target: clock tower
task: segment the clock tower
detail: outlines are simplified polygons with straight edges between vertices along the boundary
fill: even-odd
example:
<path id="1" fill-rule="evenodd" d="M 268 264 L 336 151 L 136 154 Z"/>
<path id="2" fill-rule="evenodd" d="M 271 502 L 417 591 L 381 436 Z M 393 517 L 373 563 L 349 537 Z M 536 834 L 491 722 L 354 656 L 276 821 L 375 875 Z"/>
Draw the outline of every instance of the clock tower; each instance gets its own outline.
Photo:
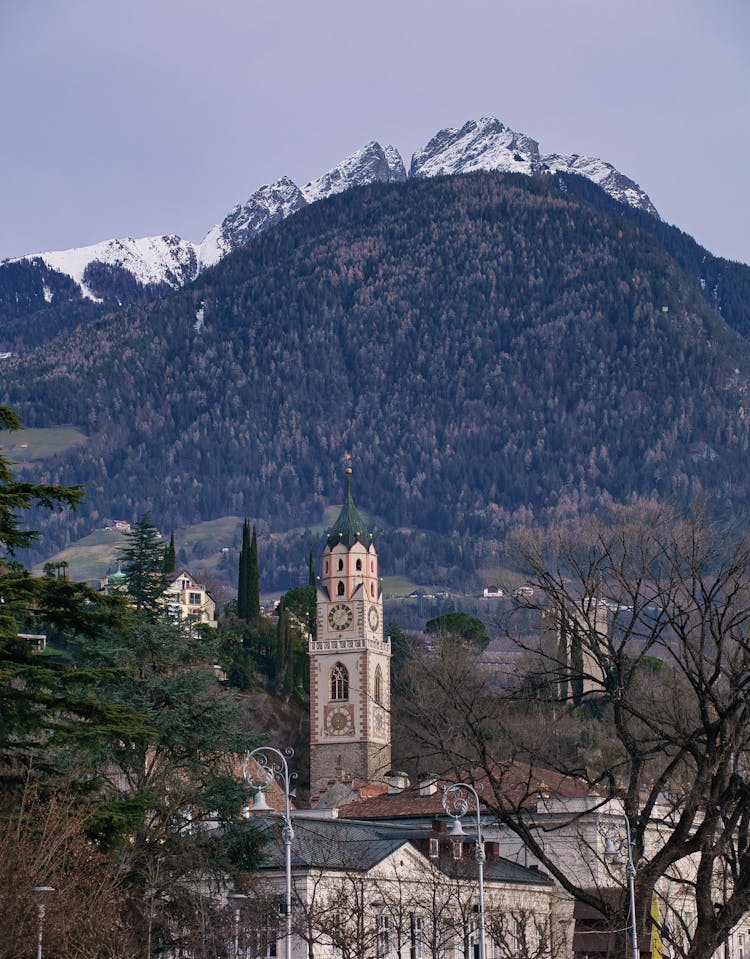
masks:
<path id="1" fill-rule="evenodd" d="M 354 503 L 351 492 L 351 469 L 347 468 L 345 498 L 340 514 L 328 532 L 322 553 L 320 583 L 317 592 L 317 637 L 310 640 L 311 778 L 311 801 L 326 804 L 323 795 L 336 781 L 349 780 L 362 782 L 383 781 L 391 762 L 390 727 L 390 640 L 383 635 L 382 595 L 378 575 L 378 561 L 372 535 Z"/>

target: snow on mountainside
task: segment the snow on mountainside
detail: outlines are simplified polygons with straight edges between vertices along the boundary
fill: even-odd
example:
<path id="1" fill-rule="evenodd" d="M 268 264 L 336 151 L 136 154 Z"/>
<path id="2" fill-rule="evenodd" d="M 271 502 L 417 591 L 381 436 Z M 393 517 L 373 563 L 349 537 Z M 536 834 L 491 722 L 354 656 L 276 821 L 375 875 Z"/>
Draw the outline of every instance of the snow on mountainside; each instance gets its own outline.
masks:
<path id="1" fill-rule="evenodd" d="M 207 233 L 200 246 L 199 270 L 214 265 L 229 252 L 244 245 L 257 235 L 308 204 L 355 187 L 375 182 L 394 182 L 406 180 L 406 174 L 400 154 L 392 145 L 384 147 L 373 141 L 351 155 L 327 172 L 301 189 L 288 177 L 283 177 L 271 185 L 264 185 L 244 204 L 237 205 L 221 223 L 217 224 Z"/>
<path id="2" fill-rule="evenodd" d="M 561 172 L 578 174 L 594 182 L 615 199 L 632 207 L 643 210 L 658 218 L 659 214 L 647 194 L 633 181 L 619 172 L 610 164 L 597 158 L 575 155 L 565 156 L 550 154 L 542 158 L 543 164 L 553 173 Z"/>
<path id="3" fill-rule="evenodd" d="M 515 133 L 493 118 L 484 118 L 477 121 L 469 121 L 461 129 L 447 128 L 440 131 L 420 150 L 413 155 L 409 176 L 421 178 L 474 172 L 480 170 L 494 170 L 502 172 L 517 172 L 529 175 L 540 170 L 538 142 L 524 135 Z"/>
<path id="4" fill-rule="evenodd" d="M 125 270 L 141 285 L 166 285 L 178 289 L 197 275 L 197 245 L 173 235 L 157 237 L 112 239 L 88 246 L 19 257 L 5 262 L 42 261 L 48 268 L 70 276 L 78 285 L 85 297 L 99 303 L 102 299 L 87 285 L 87 270 L 92 263 L 100 263 Z"/>
<path id="5" fill-rule="evenodd" d="M 401 182 L 406 180 L 406 173 L 402 159 L 397 150 L 391 146 L 382 147 L 379 143 L 372 141 L 319 178 L 308 183 L 302 190 L 307 201 L 311 203 L 354 187 L 376 182 Z"/>
<path id="6" fill-rule="evenodd" d="M 156 285 L 175 289 L 194 279 L 196 275 L 306 205 L 352 188 L 376 182 L 401 182 L 408 178 L 397 148 L 372 141 L 301 189 L 288 176 L 261 187 L 243 204 L 238 204 L 221 222 L 214 225 L 198 245 L 174 236 L 116 239 L 80 248 L 19 257 L 2 263 L 42 263 L 48 268 L 73 279 L 84 297 L 95 302 L 120 302 L 121 282 L 107 282 L 99 263 L 122 278 L 127 276 L 135 291 Z M 412 158 L 409 176 L 421 178 L 483 170 L 532 174 L 576 173 L 593 181 L 618 201 L 658 216 L 656 209 L 640 187 L 603 160 L 584 156 L 541 155 L 536 140 L 510 130 L 494 117 L 467 122 L 463 127 L 442 129 Z M 53 297 L 44 277 L 34 277 L 36 296 L 49 304 Z"/>
<path id="7" fill-rule="evenodd" d="M 523 173 L 529 175 L 536 173 L 574 173 L 591 180 L 617 200 L 658 217 L 658 213 L 647 194 L 633 181 L 617 171 L 611 164 L 596 158 L 574 155 L 540 154 L 538 143 L 529 137 L 510 130 L 495 118 L 483 118 L 478 121 L 469 121 L 461 129 L 447 128 L 438 132 L 412 159 L 410 177 L 425 177 L 468 173 L 480 170 Z"/>
<path id="8" fill-rule="evenodd" d="M 215 264 L 228 253 L 250 241 L 254 237 L 306 205 L 308 201 L 294 182 L 286 176 L 272 184 L 263 186 L 244 204 L 239 204 L 218 224 L 211 228 L 204 238 L 199 249 L 199 270 L 204 269 Z"/>

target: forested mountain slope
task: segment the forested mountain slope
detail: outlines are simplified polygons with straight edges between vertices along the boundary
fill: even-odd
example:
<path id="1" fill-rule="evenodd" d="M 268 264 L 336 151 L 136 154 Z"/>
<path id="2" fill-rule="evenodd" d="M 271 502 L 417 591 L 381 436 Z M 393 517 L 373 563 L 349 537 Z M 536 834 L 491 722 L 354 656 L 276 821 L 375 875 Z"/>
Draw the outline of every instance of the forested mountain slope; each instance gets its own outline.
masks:
<path id="1" fill-rule="evenodd" d="M 1 401 L 17 407 L 26 425 L 72 422 L 91 438 L 49 471 L 53 481 L 87 483 L 87 503 L 69 530 L 80 535 L 106 514 L 132 518 L 148 507 L 162 528 L 223 514 L 258 516 L 280 527 L 318 519 L 324 503 L 338 498 L 343 454 L 353 454 L 358 501 L 373 508 L 387 525 L 415 526 L 475 541 L 500 537 L 510 521 L 549 516 L 558 508 L 588 508 L 608 500 L 655 493 L 681 499 L 704 493 L 717 505 L 743 508 L 750 499 L 744 466 L 748 449 L 747 389 L 750 372 L 750 345 L 727 325 L 654 237 L 624 219 L 560 191 L 555 179 L 482 172 L 466 176 L 366 186 L 309 206 L 204 273 L 193 285 L 159 302 L 100 318 L 6 365 Z"/>

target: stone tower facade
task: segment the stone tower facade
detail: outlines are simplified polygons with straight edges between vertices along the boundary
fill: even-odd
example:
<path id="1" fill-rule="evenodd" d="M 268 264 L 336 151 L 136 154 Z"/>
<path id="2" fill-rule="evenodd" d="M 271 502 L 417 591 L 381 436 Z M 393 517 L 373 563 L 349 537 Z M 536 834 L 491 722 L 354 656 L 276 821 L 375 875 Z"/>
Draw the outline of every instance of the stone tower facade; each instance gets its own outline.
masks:
<path id="1" fill-rule="evenodd" d="M 378 560 L 372 535 L 354 504 L 351 492 L 351 470 L 347 469 L 345 498 L 340 514 L 328 533 L 322 553 L 320 583 L 317 592 L 317 637 L 309 642 L 311 731 L 310 750 L 312 803 L 326 804 L 323 795 L 338 781 L 366 782 L 382 781 L 391 764 L 390 701 L 390 639 L 384 636 L 382 596 L 378 574 Z"/>

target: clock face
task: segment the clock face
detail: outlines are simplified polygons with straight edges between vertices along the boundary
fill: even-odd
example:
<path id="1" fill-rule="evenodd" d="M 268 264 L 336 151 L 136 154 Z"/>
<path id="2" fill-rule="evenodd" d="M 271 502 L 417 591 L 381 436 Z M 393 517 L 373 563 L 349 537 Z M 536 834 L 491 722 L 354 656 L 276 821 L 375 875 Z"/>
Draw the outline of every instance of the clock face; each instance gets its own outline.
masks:
<path id="1" fill-rule="evenodd" d="M 379 613 L 378 608 L 374 606 L 370 606 L 368 612 L 368 622 L 369 626 L 372 631 L 377 631 L 379 624 Z"/>
<path id="2" fill-rule="evenodd" d="M 351 624 L 353 617 L 352 608 L 345 604 L 341 603 L 331 607 L 328 616 L 328 622 L 332 629 L 339 630 L 343 630 L 348 628 Z"/>
<path id="3" fill-rule="evenodd" d="M 328 734 L 338 736 L 351 734 L 354 729 L 352 710 L 351 706 L 336 706 L 327 709 L 325 715 L 325 729 Z"/>

